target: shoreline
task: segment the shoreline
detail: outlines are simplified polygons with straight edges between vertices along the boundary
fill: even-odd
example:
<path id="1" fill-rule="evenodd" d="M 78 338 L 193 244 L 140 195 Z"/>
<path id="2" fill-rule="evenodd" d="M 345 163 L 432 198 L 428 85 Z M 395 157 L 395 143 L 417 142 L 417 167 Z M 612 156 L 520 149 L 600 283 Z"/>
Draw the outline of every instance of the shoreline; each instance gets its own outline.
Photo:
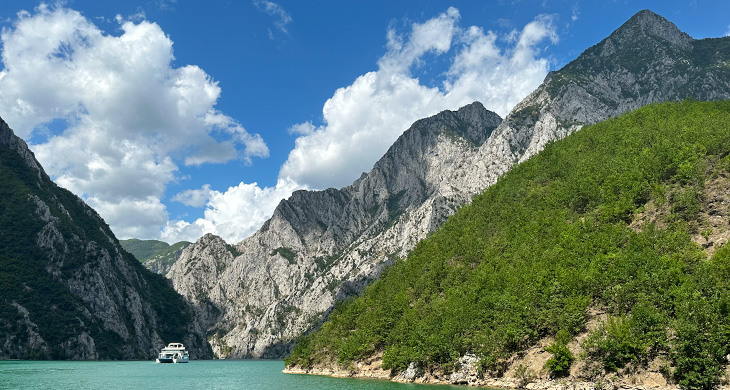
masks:
<path id="1" fill-rule="evenodd" d="M 632 385 L 621 378 L 615 381 L 609 381 L 602 383 L 581 380 L 577 378 L 543 379 L 533 379 L 521 386 L 517 378 L 494 378 L 490 377 L 480 378 L 474 377 L 458 379 L 454 381 L 429 374 L 411 378 L 407 375 L 407 371 L 394 376 L 389 371 L 383 370 L 376 372 L 362 372 L 343 370 L 337 370 L 321 368 L 306 369 L 295 367 L 286 367 L 282 372 L 286 374 L 328 376 L 338 378 L 378 379 L 402 383 L 454 385 L 467 387 L 479 387 L 509 390 L 521 389 L 536 390 L 661 390 L 680 390 L 679 385 Z M 730 389 L 728 386 L 719 386 L 718 389 L 726 390 Z"/>

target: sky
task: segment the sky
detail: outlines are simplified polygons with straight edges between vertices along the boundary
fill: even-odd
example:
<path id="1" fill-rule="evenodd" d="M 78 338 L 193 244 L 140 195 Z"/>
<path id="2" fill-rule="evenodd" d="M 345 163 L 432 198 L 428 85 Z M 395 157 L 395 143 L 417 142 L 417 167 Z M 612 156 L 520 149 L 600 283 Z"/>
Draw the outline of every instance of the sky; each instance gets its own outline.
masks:
<path id="1" fill-rule="evenodd" d="M 403 1 L 381 0 L 206 0 L 70 0 L 59 2 L 4 0 L 0 9 L 0 115 L 28 145 L 54 181 L 81 197 L 103 217 L 119 238 L 159 239 L 171 243 L 183 240 L 194 241 L 206 233 L 214 233 L 233 244 L 254 233 L 272 214 L 278 203 L 296 190 L 347 186 L 368 170 L 415 120 L 476 101 L 503 117 L 541 83 L 548 71 L 557 70 L 607 36 L 638 11 L 647 8 L 665 17 L 696 39 L 730 35 L 730 1 L 655 1 L 499 0 L 492 1 L 426 0 Z"/>

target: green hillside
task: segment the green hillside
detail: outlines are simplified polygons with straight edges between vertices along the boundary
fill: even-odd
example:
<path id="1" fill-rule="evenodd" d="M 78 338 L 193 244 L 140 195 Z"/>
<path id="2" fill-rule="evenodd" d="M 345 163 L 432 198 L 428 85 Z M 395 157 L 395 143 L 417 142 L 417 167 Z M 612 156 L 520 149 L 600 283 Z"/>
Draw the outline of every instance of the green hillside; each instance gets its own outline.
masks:
<path id="1" fill-rule="evenodd" d="M 159 274 L 165 275 L 180 256 L 183 250 L 192 243 L 185 241 L 178 242 L 172 245 L 156 240 L 142 240 L 134 239 L 120 240 L 120 245 L 127 251 L 133 255 L 148 269 Z"/>
<path id="2" fill-rule="evenodd" d="M 300 339 L 286 365 L 305 367 L 350 364 L 382 352 L 383 368 L 401 371 L 414 361 L 422 368 L 453 369 L 458 358 L 468 352 L 478 355 L 482 372 L 500 376 L 510 355 L 525 350 L 547 336 L 555 336 L 555 342 L 548 350 L 556 356 L 547 364 L 556 376 L 566 373 L 574 357 L 564 345 L 583 330 L 593 310 L 608 312 L 608 320 L 590 333 L 582 345 L 596 374 L 644 366 L 658 356 L 666 357 L 668 374 L 684 388 L 710 388 L 717 385 L 730 351 L 730 249 L 719 248 L 728 229 L 730 166 L 730 102 L 687 102 L 653 105 L 582 130 L 561 141 L 549 144 L 542 153 L 515 167 L 469 205 L 461 208 L 439 231 L 418 245 L 406 260 L 398 261 L 359 297 L 338 306 L 321 329 Z"/>
<path id="3" fill-rule="evenodd" d="M 143 240 L 132 238 L 133 239 L 120 240 L 120 243 L 124 249 L 130 253 L 141 262 L 143 262 L 147 259 L 155 255 L 157 252 L 162 251 L 170 247 L 168 243 L 156 240 Z"/>

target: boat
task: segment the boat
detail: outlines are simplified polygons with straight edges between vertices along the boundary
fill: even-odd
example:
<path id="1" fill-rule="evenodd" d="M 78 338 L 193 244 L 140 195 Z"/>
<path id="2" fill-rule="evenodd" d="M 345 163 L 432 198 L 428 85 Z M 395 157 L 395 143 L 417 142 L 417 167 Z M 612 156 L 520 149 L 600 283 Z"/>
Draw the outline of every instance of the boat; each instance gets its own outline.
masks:
<path id="1" fill-rule="evenodd" d="M 187 363 L 189 360 L 189 355 L 187 351 L 182 343 L 169 343 L 166 347 L 162 349 L 158 356 L 156 360 L 157 363 Z"/>

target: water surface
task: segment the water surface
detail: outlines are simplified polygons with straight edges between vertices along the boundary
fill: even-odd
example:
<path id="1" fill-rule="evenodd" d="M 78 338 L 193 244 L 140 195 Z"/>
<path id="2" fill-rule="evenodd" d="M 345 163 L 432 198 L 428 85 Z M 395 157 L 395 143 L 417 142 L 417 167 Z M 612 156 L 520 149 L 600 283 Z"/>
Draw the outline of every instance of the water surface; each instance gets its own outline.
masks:
<path id="1" fill-rule="evenodd" d="M 135 390 L 148 389 L 221 389 L 268 390 L 373 390 L 377 389 L 400 390 L 434 390 L 465 389 L 455 386 L 403 384 L 380 380 L 368 379 L 335 378 L 324 376 L 285 374 L 281 372 L 284 367 L 283 361 L 261 360 L 209 360 L 205 361 L 192 361 L 187 364 L 159 364 L 143 361 L 0 361 L 0 389 L 131 389 Z"/>

